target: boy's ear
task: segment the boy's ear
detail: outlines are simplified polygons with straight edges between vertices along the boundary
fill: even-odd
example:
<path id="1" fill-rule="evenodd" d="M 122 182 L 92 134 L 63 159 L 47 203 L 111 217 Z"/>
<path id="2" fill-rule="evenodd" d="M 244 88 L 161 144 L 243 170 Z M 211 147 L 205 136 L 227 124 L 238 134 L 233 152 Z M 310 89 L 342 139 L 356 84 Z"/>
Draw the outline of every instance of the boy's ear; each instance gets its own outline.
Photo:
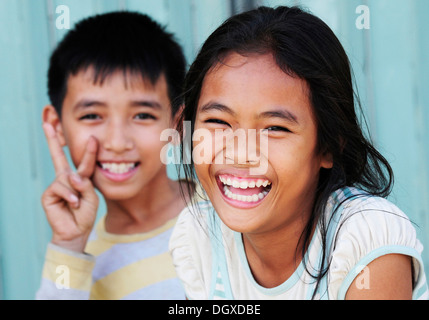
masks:
<path id="1" fill-rule="evenodd" d="M 66 145 L 63 129 L 61 122 L 61 120 L 55 108 L 51 105 L 47 105 L 43 108 L 42 115 L 42 119 L 43 123 L 48 123 L 52 125 L 57 134 L 57 136 L 62 147 Z"/>

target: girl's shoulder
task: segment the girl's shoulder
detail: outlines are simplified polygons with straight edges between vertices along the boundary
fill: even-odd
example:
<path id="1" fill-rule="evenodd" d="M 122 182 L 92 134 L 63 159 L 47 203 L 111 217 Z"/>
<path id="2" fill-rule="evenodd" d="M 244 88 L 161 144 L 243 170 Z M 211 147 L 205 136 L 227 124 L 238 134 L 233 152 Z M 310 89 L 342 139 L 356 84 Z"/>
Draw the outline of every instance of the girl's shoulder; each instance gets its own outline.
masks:
<path id="1" fill-rule="evenodd" d="M 328 229 L 331 223 L 335 231 L 337 241 L 343 241 L 350 236 L 357 236 L 356 240 L 358 241 L 359 245 L 373 249 L 379 246 L 392 245 L 398 245 L 415 246 L 418 240 L 415 225 L 405 213 L 389 200 L 381 197 L 372 195 L 356 188 L 343 188 L 335 192 L 331 198 L 327 207 Z"/>
<path id="2" fill-rule="evenodd" d="M 367 192 L 357 188 L 353 187 L 344 187 L 339 189 L 333 193 L 328 201 L 328 206 L 334 209 L 341 210 L 346 210 L 341 214 L 348 213 L 352 213 L 353 211 L 362 210 L 368 211 L 372 210 L 378 210 L 391 212 L 396 213 L 402 216 L 406 216 L 399 208 L 390 201 L 385 198 L 378 196 L 373 195 Z"/>
<path id="3" fill-rule="evenodd" d="M 417 237 L 415 225 L 404 212 L 391 202 L 385 198 L 374 196 L 355 188 L 344 188 L 335 192 L 328 203 L 327 208 L 330 212 L 327 219 L 328 233 L 332 235 L 330 239 L 331 243 L 330 286 L 330 296 L 344 298 L 348 288 L 357 275 L 361 273 L 370 262 L 384 255 L 391 254 L 402 254 L 412 257 L 416 284 L 420 281 L 425 283 L 423 264 L 421 256 L 423 247 Z"/>
<path id="4" fill-rule="evenodd" d="M 211 244 L 209 221 L 214 209 L 209 201 L 198 201 L 181 212 L 178 218 L 169 242 L 169 248 L 178 277 L 181 280 L 189 299 L 208 299 L 208 293 L 206 290 L 206 284 L 210 281 L 209 276 L 212 267 Z"/>

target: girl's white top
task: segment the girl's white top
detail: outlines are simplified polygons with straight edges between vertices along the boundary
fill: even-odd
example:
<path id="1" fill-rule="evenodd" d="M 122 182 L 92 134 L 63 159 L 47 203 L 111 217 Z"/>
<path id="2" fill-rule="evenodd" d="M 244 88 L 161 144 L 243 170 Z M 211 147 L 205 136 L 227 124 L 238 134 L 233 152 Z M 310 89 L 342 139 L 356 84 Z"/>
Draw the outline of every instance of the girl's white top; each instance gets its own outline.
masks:
<path id="1" fill-rule="evenodd" d="M 282 284 L 273 288 L 266 288 L 259 285 L 253 277 L 244 250 L 241 234 L 229 229 L 218 217 L 209 201 L 200 201 L 197 208 L 190 207 L 180 215 L 170 240 L 170 249 L 177 274 L 183 285 L 188 299 L 344 299 L 348 289 L 356 277 L 358 289 L 365 290 L 371 287 L 371 277 L 370 270 L 366 268 L 369 263 L 380 256 L 393 253 L 411 256 L 414 273 L 413 299 L 428 299 L 429 293 L 425 275 L 422 257 L 423 246 L 417 238 L 413 224 L 403 212 L 386 199 L 369 195 L 356 188 L 344 188 L 334 192 L 327 203 L 325 219 L 328 226 L 327 239 L 327 258 L 322 262 L 322 245 L 319 223 L 303 260 L 292 275 Z M 329 264 L 329 269 L 325 276 L 318 283 L 313 276 Z"/>

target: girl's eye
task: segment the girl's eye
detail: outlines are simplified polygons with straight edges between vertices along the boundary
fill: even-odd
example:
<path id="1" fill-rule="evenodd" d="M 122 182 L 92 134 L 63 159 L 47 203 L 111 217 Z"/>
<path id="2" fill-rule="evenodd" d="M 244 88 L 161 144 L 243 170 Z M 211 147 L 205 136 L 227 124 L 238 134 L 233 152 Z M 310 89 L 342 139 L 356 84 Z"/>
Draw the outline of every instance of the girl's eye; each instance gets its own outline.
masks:
<path id="1" fill-rule="evenodd" d="M 284 127 L 278 126 L 271 126 L 264 130 L 266 130 L 270 132 L 291 132 L 290 130 Z"/>
<path id="2" fill-rule="evenodd" d="M 212 123 L 224 125 L 230 126 L 227 122 L 217 119 L 210 119 L 203 121 L 206 123 Z"/>
<path id="3" fill-rule="evenodd" d="M 86 115 L 85 115 L 79 118 L 79 120 L 96 120 L 101 118 L 98 115 L 94 114 L 88 114 Z"/>
<path id="4" fill-rule="evenodd" d="M 156 120 L 156 116 L 155 118 L 153 115 L 146 113 L 140 113 L 136 115 L 135 118 L 139 120 L 144 120 L 151 119 Z"/>

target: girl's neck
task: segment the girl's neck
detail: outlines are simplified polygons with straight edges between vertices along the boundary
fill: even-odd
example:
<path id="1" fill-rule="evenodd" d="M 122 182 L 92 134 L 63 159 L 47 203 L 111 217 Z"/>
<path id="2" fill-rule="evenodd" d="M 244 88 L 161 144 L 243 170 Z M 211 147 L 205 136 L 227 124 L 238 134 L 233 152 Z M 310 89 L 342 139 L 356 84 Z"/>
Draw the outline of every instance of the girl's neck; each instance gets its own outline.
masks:
<path id="1" fill-rule="evenodd" d="M 300 264 L 303 257 L 304 238 L 302 234 L 309 219 L 300 219 L 283 228 L 269 233 L 259 234 L 243 234 L 243 242 L 245 251 L 249 266 L 257 283 L 266 288 L 272 288 L 282 284 L 293 274 Z M 313 225 L 310 240 L 314 233 L 315 227 Z"/>
<path id="2" fill-rule="evenodd" d="M 147 232 L 161 226 L 178 215 L 185 205 L 180 193 L 180 182 L 171 180 L 166 174 L 158 176 L 151 182 L 135 197 L 124 200 L 112 200 L 106 199 L 107 212 L 105 222 L 105 228 L 107 232 L 118 234 L 130 234 Z"/>

